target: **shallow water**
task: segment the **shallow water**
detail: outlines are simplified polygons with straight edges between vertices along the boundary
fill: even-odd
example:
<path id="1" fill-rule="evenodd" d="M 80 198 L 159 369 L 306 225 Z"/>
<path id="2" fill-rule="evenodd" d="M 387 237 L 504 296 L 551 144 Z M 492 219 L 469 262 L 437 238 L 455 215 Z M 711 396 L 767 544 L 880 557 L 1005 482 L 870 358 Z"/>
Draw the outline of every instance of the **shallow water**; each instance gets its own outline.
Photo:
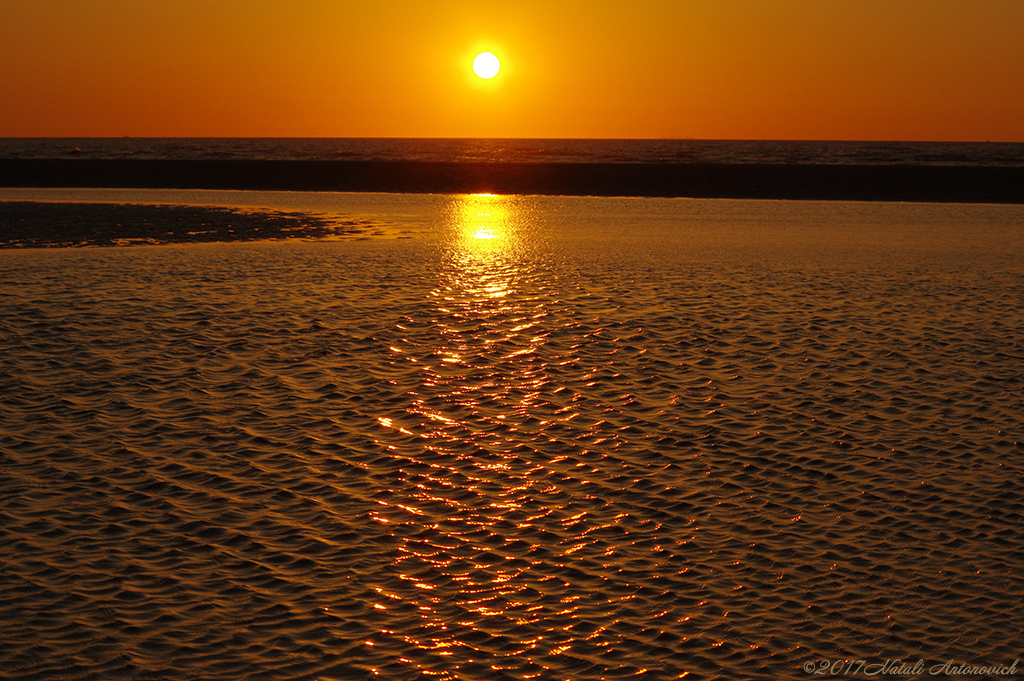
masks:
<path id="1" fill-rule="evenodd" d="M 396 197 L 392 215 L 380 195 L 347 198 L 352 211 L 390 225 L 389 238 L 342 242 L 263 243 L 0 253 L 0 669 L 18 679 L 384 679 L 811 678 L 802 665 L 845 658 L 1009 665 L 1021 653 L 1022 427 L 1024 372 L 1024 207 L 464 196 Z"/>

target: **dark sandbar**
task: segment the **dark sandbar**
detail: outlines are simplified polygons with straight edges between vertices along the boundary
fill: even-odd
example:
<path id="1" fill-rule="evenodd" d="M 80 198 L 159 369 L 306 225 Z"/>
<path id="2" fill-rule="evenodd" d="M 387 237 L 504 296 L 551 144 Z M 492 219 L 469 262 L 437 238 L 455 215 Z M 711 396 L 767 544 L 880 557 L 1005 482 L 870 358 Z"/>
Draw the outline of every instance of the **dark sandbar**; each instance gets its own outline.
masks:
<path id="1" fill-rule="evenodd" d="M 0 201 L 0 248 L 39 248 L 135 245 L 294 239 L 324 239 L 363 234 L 373 225 L 329 216 L 298 212 L 252 211 L 222 207 L 178 205 L 63 203 Z"/>
<path id="2" fill-rule="evenodd" d="M 475 193 L 764 199 L 1024 203 L 1024 167 L 833 165 L 459 162 L 397 161 L 311 161 L 99 159 L 0 159 L 0 187 L 101 187 L 423 193 Z"/>

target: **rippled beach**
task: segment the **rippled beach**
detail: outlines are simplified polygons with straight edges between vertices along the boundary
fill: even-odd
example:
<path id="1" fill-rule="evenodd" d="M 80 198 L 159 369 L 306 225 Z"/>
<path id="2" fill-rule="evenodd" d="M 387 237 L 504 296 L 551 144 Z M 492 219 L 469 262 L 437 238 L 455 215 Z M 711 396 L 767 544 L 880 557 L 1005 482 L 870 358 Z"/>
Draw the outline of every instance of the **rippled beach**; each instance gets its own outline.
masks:
<path id="1" fill-rule="evenodd" d="M 370 228 L 349 239 L 0 251 L 0 668 L 16 679 L 800 679 L 838 659 L 1008 665 L 1021 655 L 1024 438 L 1024 206 L 448 195 L 139 193 L 60 194 L 65 200 L 242 205 L 326 213 Z M 19 190 L 2 198 L 44 201 L 58 195 Z"/>

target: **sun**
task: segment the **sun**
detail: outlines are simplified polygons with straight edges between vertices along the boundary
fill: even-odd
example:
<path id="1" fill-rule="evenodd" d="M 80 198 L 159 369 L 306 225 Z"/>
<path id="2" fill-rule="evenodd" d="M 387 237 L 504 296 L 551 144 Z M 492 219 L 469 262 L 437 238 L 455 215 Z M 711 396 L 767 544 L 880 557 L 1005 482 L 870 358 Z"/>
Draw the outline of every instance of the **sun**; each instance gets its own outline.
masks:
<path id="1" fill-rule="evenodd" d="M 500 63 L 497 57 L 491 52 L 483 52 L 475 57 L 473 64 L 473 69 L 477 76 L 484 79 L 490 79 L 496 76 L 500 68 Z"/>

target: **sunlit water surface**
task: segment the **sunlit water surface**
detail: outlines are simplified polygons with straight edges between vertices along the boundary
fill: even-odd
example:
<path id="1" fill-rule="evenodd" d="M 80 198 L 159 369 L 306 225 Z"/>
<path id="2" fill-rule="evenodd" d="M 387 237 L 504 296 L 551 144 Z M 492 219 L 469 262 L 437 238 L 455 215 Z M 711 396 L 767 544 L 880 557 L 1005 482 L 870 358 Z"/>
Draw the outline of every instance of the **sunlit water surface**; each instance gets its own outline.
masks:
<path id="1" fill-rule="evenodd" d="M 0 669 L 20 679 L 672 679 L 812 678 L 803 665 L 845 659 L 1008 664 L 1021 653 L 1022 439 L 1024 343 L 1024 207 L 459 196 L 276 195 L 256 202 L 349 209 L 389 225 L 388 238 L 326 243 L 301 242 L 0 253 Z"/>

